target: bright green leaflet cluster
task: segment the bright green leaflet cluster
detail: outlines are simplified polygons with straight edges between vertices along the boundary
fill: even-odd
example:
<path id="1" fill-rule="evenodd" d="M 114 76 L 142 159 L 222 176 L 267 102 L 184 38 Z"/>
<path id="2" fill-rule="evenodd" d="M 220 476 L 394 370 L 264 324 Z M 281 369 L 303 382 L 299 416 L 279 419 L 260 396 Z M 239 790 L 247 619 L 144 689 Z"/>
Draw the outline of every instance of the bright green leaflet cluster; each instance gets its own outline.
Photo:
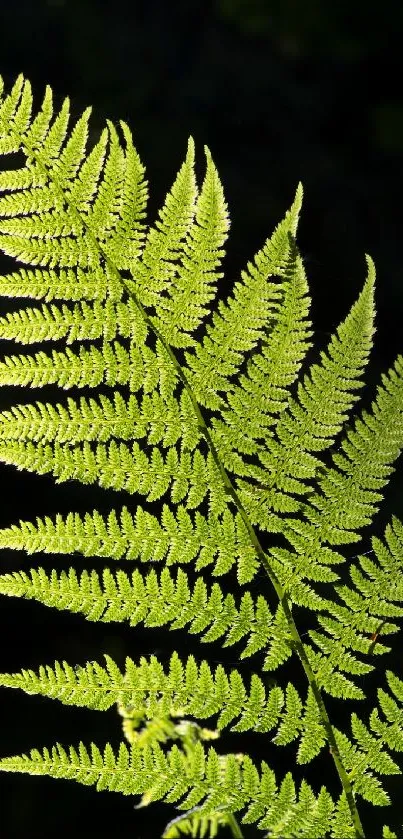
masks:
<path id="1" fill-rule="evenodd" d="M 160 798 L 175 805 L 179 814 L 168 824 L 164 837 L 215 836 L 223 824 L 241 838 L 243 822 L 269 837 L 365 837 L 360 818 L 360 798 L 379 806 L 391 803 L 380 776 L 402 772 L 395 753 L 403 752 L 403 680 L 377 664 L 377 702 L 366 719 L 353 708 L 349 730 L 338 730 L 327 715 L 326 694 L 347 701 L 364 699 L 363 678 L 389 649 L 383 639 L 397 632 L 403 612 L 403 526 L 394 516 L 381 539 L 372 536 L 372 550 L 349 562 L 349 585 L 340 580 L 336 567 L 346 561 L 342 547 L 361 540 L 360 529 L 371 524 L 403 443 L 403 357 L 383 376 L 370 409 L 351 414 L 361 388 L 374 334 L 374 265 L 368 256 L 368 275 L 358 299 L 316 362 L 300 373 L 312 339 L 307 280 L 295 239 L 302 196 L 301 186 L 287 215 L 243 272 L 232 293 L 212 311 L 229 224 L 222 186 L 208 149 L 205 179 L 199 189 L 195 179 L 193 142 L 153 227 L 145 224 L 147 189 L 143 168 L 126 124 L 108 125 L 87 153 L 89 109 L 69 128 L 69 101 L 54 115 L 50 88 L 34 118 L 30 84 L 20 76 L 0 105 L 0 154 L 23 152 L 24 165 L 0 173 L 0 248 L 29 267 L 0 278 L 1 295 L 43 301 L 0 318 L 0 337 L 26 344 L 64 339 L 66 347 L 4 357 L 0 363 L 0 384 L 37 387 L 53 384 L 75 393 L 63 402 L 16 405 L 0 414 L 0 460 L 20 469 L 128 492 L 162 504 L 160 518 L 130 500 L 120 511 L 75 513 L 13 524 L 0 531 L 0 548 L 138 561 L 134 572 L 22 570 L 0 576 L 0 592 L 83 614 L 89 620 L 186 628 L 207 643 L 221 638 L 224 646 L 242 643 L 241 659 L 255 655 L 256 670 L 246 684 L 239 671 L 174 654 L 165 670 L 156 657 L 127 662 L 123 673 L 108 655 L 105 663 L 75 667 L 65 662 L 0 677 L 0 684 L 99 711 L 115 705 L 122 717 L 124 738 L 118 752 L 92 744 L 1 758 L 0 770 L 66 778 L 141 797 L 141 807 Z M 266 761 L 257 767 L 247 753 L 220 755 L 209 742 L 225 730 L 267 733 L 267 755 L 278 746 L 295 742 L 297 764 L 307 764 L 325 749 L 340 781 L 340 796 L 295 781 L 291 772 L 278 779 Z M 282 678 L 281 665 L 292 657 L 307 679 L 304 692 Z M 239 588 L 237 597 L 212 578 L 223 577 L 235 567 Z M 303 609 L 315 627 L 301 637 L 295 623 Z M 94 397 L 76 395 L 79 388 L 94 389 Z M 385 825 L 384 837 L 395 836 Z"/>

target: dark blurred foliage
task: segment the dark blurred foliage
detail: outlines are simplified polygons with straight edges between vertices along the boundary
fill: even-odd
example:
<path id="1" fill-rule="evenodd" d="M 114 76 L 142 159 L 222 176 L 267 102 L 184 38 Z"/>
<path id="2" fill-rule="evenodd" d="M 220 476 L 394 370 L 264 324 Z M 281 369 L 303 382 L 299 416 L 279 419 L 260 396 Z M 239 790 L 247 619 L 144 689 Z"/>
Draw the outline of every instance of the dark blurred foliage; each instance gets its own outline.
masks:
<path id="1" fill-rule="evenodd" d="M 188 134 L 196 137 L 199 175 L 203 173 L 203 145 L 208 144 L 219 167 L 233 222 L 219 295 L 224 297 L 248 259 L 262 244 L 291 202 L 299 179 L 304 183 L 305 199 L 299 236 L 313 297 L 313 317 L 317 341 L 322 347 L 357 297 L 365 277 L 364 252 L 372 254 L 378 269 L 376 346 L 368 379 L 370 395 L 381 370 L 389 366 L 402 347 L 403 290 L 400 249 L 403 142 L 403 104 L 400 75 L 403 5 L 396 1 L 383 4 L 282 0 L 222 0 L 114 2 L 79 0 L 19 0 L 1 5 L 1 73 L 9 85 L 20 71 L 31 80 L 38 103 L 48 82 L 53 88 L 57 107 L 65 95 L 71 96 L 73 117 L 89 104 L 93 105 L 92 140 L 108 118 L 129 122 L 151 183 L 150 218 L 154 216 L 184 157 Z M 161 806 L 151 811 L 133 811 L 133 801 L 66 782 L 2 775 L 1 837 L 53 837 L 60 832 L 80 836 L 157 837 L 172 811 Z M 173 648 L 191 651 L 184 635 L 156 630 L 140 634 L 120 624 L 95 624 L 32 604 L 3 599 L 1 606 L 2 649 L 0 670 L 14 670 L 64 658 L 72 664 L 100 658 L 105 650 L 122 665 L 126 655 L 156 652 L 165 660 Z M 100 715 L 3 690 L 2 695 L 2 755 L 55 742 L 119 741 L 119 722 L 114 711 Z M 106 511 L 128 499 L 70 482 L 54 489 L 53 481 L 4 467 L 2 481 L 5 488 L 0 526 L 58 511 L 94 509 Z M 378 524 L 380 528 L 393 512 L 403 515 L 402 475 L 393 477 Z M 197 651 L 228 663 L 237 658 L 238 648 L 229 648 L 227 658 L 218 645 Z M 403 816 L 385 811 L 371 823 L 374 837 L 383 821 L 397 826 Z M 27 567 L 26 558 L 15 555 L 1 558 L 3 571 Z M 37 556 L 32 563 L 67 568 L 71 560 Z M 312 768 L 322 782 L 322 769 L 335 781 L 326 757 Z M 253 754 L 272 760 L 273 748 L 263 740 Z M 279 775 L 293 764 L 294 748 L 288 749 L 280 766 Z M 9 259 L 0 263 L 1 273 L 11 269 Z M 74 565 L 79 571 L 85 564 L 75 557 Z"/>

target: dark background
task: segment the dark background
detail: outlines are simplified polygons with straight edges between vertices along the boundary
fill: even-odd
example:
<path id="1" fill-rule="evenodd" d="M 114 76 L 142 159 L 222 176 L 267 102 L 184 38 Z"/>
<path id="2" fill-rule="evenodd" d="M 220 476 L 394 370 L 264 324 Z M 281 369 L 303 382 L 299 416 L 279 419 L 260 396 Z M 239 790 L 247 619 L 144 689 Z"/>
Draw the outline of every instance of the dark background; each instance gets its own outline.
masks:
<path id="1" fill-rule="evenodd" d="M 151 183 L 150 220 L 154 217 L 184 157 L 189 133 L 196 139 L 200 173 L 203 166 L 203 144 L 209 145 L 224 185 L 232 222 L 225 265 L 226 277 L 218 291 L 223 297 L 247 262 L 262 245 L 292 201 L 298 181 L 303 181 L 305 195 L 299 238 L 313 297 L 313 318 L 318 345 L 322 347 L 358 295 L 365 278 L 364 252 L 371 253 L 377 267 L 377 336 L 367 380 L 370 394 L 381 370 L 388 367 L 402 347 L 403 286 L 401 276 L 401 213 L 403 146 L 403 105 L 400 76 L 403 5 L 396 1 L 382 4 L 283 0 L 207 0 L 192 3 L 155 1 L 111 4 L 86 0 L 23 0 L 1 6 L 1 72 L 8 88 L 20 71 L 31 80 L 39 104 L 47 82 L 54 90 L 56 106 L 69 94 L 75 116 L 91 103 L 95 138 L 106 118 L 128 121 Z M 160 804 L 147 811 L 134 811 L 133 800 L 63 781 L 4 775 L 0 777 L 2 795 L 0 833 L 1 837 L 53 837 L 61 832 L 77 837 L 97 835 L 140 838 L 158 835 L 173 812 Z M 140 633 L 118 624 L 92 625 L 82 618 L 3 598 L 0 611 L 0 671 L 11 671 L 64 659 L 73 664 L 100 658 L 107 651 L 121 664 L 125 656 L 158 651 L 163 660 L 173 648 L 188 651 L 184 636 L 157 631 Z M 55 742 L 119 742 L 119 720 L 114 710 L 102 715 L 10 691 L 1 691 L 2 754 L 13 754 Z M 3 466 L 1 526 L 59 511 L 118 507 L 129 499 L 71 483 L 54 488 L 52 481 Z M 403 515 L 402 469 L 392 480 L 376 525 L 379 533 L 391 512 Z M 402 814 L 388 809 L 366 822 L 372 837 L 382 821 L 397 826 Z M 29 566 L 23 555 L 1 556 L 3 571 Z M 287 751 L 284 768 L 292 768 L 294 747 Z M 10 260 L 2 259 L 1 273 L 11 270 Z M 49 558 L 33 558 L 33 565 L 45 564 Z M 267 757 L 265 750 L 256 746 L 255 755 Z M 210 647 L 198 653 L 215 657 Z M 58 558 L 57 568 L 72 564 Z"/>

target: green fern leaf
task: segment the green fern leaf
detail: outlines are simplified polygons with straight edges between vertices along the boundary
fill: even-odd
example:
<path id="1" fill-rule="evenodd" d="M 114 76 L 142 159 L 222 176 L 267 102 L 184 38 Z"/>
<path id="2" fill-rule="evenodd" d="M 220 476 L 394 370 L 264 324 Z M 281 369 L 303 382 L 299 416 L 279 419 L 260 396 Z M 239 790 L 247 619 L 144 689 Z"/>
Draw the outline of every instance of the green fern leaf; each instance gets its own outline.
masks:
<path id="1" fill-rule="evenodd" d="M 194 140 L 153 226 L 146 223 L 147 187 L 144 168 L 127 125 L 107 123 L 98 140 L 88 149 L 90 108 L 71 124 L 69 99 L 55 112 L 49 86 L 35 117 L 30 83 L 21 76 L 7 95 L 0 78 L 0 154 L 20 153 L 25 163 L 0 173 L 0 249 L 23 265 L 0 280 L 3 297 L 33 301 L 0 317 L 0 337 L 29 347 L 27 351 L 0 359 L 0 385 L 38 388 L 53 385 L 73 393 L 64 398 L 14 404 L 0 412 L 0 461 L 23 470 L 127 493 L 127 504 L 118 512 L 71 512 L 5 526 L 0 532 L 0 548 L 36 553 L 160 564 L 160 569 L 58 571 L 42 567 L 0 575 L 0 593 L 83 615 L 89 621 L 185 629 L 202 642 L 237 647 L 237 668 L 174 653 L 166 667 L 156 656 L 127 659 L 123 670 L 106 654 L 104 667 L 94 661 L 75 667 L 65 661 L 0 676 L 0 685 L 102 712 L 116 705 L 125 739 L 116 754 L 111 747 L 56 747 L 0 760 L 0 770 L 66 778 L 139 797 L 139 808 L 161 799 L 178 810 L 163 836 L 214 836 L 224 826 L 240 839 L 242 822 L 271 837 L 365 838 L 359 804 L 389 805 L 388 777 L 401 772 L 403 683 L 398 675 L 380 667 L 403 617 L 403 525 L 393 516 L 382 539 L 371 533 L 372 550 L 349 559 L 349 573 L 344 573 L 346 546 L 358 542 L 379 509 L 385 487 L 403 447 L 403 359 L 400 355 L 382 378 L 369 410 L 356 410 L 374 334 L 374 264 L 367 256 L 368 275 L 360 295 L 314 364 L 305 365 L 312 338 L 308 281 L 295 239 L 303 194 L 301 184 L 285 217 L 242 272 L 231 293 L 214 307 L 230 221 L 222 184 L 208 148 L 203 183 L 196 184 Z M 266 761 L 258 768 L 248 753 L 223 754 L 203 743 L 225 737 L 229 728 L 234 738 L 244 731 L 264 736 L 270 762 L 284 745 L 294 750 L 297 773 L 288 772 L 280 782 Z M 350 704 L 364 700 L 369 672 L 378 690 L 368 714 L 352 709 L 350 729 L 335 726 L 331 696 Z M 318 755 L 333 762 L 339 784 L 338 798 L 307 780 Z M 241 670 L 247 657 L 253 668 L 246 678 Z M 159 518 L 146 506 L 161 501 Z M 383 836 L 396 835 L 385 825 Z M 212 718 L 213 729 L 200 724 Z"/>

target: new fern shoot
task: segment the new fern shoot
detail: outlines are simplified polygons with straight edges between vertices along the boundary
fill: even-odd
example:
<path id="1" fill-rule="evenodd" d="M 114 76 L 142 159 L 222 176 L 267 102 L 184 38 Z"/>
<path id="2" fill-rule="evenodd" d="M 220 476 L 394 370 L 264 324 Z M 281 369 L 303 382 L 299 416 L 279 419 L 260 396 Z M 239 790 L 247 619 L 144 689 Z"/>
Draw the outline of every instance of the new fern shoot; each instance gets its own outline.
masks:
<path id="1" fill-rule="evenodd" d="M 400 629 L 403 613 L 403 524 L 394 516 L 381 537 L 372 534 L 370 548 L 347 563 L 349 548 L 373 520 L 403 443 L 403 357 L 383 375 L 369 410 L 357 406 L 374 334 L 374 265 L 367 256 L 367 276 L 360 295 L 314 364 L 305 363 L 312 337 L 308 283 L 295 239 L 303 191 L 299 185 L 291 209 L 242 273 L 226 300 L 213 307 L 229 223 L 221 182 L 208 149 L 203 184 L 196 184 L 193 142 L 154 225 L 146 225 L 147 184 L 128 126 L 108 123 L 94 147 L 87 149 L 89 109 L 72 126 L 67 99 L 55 114 L 50 87 L 34 116 L 30 83 L 20 76 L 0 104 L 0 154 L 19 153 L 20 167 L 0 171 L 0 248 L 24 266 L 0 279 L 1 295 L 35 301 L 0 318 L 0 337 L 24 345 L 47 343 L 46 347 L 3 357 L 0 364 L 1 385 L 39 388 L 51 384 L 72 393 L 56 402 L 24 402 L 0 413 L 0 460 L 19 469 L 125 492 L 128 503 L 104 516 L 95 509 L 11 524 L 0 531 L 1 549 L 79 555 L 95 566 L 79 573 L 43 567 L 1 575 L 0 593 L 79 613 L 88 620 L 186 629 L 202 641 L 234 645 L 239 667 L 215 666 L 208 657 L 174 653 L 166 666 L 156 656 L 128 658 L 122 671 L 109 655 L 80 668 L 64 661 L 0 676 L 1 685 L 100 712 L 114 705 L 124 724 L 120 748 L 81 742 L 0 759 L 0 770 L 65 778 L 134 796 L 136 805 L 162 800 L 173 805 L 173 816 L 163 836 L 215 836 L 224 826 L 237 838 L 254 825 L 255 836 L 359 838 L 371 835 L 371 819 L 363 822 L 363 802 L 389 806 L 388 775 L 402 774 L 403 678 L 388 668 L 389 639 Z M 260 733 L 267 758 L 258 763 L 246 752 L 223 753 L 224 731 Z M 336 794 L 317 782 L 314 769 L 319 754 L 333 764 Z M 279 749 L 293 743 L 296 766 L 281 776 L 271 768 Z M 96 571 L 96 557 L 132 561 L 132 571 Z M 371 672 L 378 684 L 372 711 L 363 713 L 364 677 Z M 333 720 L 334 697 L 349 708 L 349 724 L 339 729 Z M 243 658 L 252 658 L 253 674 L 242 676 Z M 226 579 L 236 569 L 236 592 L 228 591 Z M 384 837 L 393 837 L 385 812 Z M 160 515 L 150 512 L 150 503 L 159 502 Z"/>

